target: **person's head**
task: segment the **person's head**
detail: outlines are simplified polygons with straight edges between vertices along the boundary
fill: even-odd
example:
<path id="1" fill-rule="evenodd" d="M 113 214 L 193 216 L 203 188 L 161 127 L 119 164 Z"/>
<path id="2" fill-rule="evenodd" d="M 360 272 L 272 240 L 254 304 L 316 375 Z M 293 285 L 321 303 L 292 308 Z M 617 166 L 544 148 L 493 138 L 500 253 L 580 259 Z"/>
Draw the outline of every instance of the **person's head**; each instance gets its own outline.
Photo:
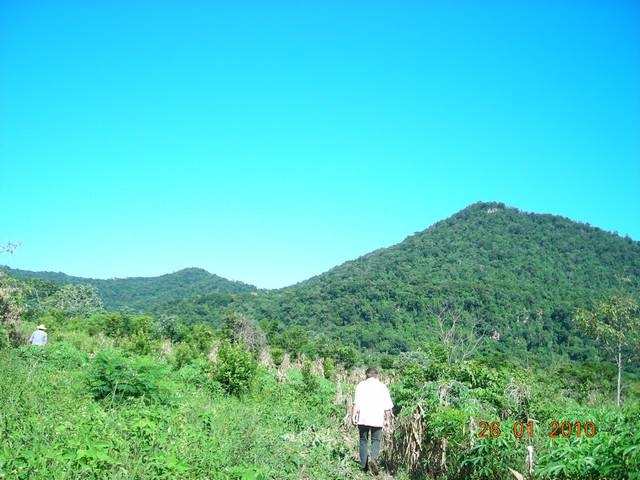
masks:
<path id="1" fill-rule="evenodd" d="M 377 378 L 378 376 L 378 370 L 374 367 L 368 367 L 365 373 L 367 379 L 372 377 Z"/>
<path id="2" fill-rule="evenodd" d="M 41 324 L 37 326 L 38 331 L 39 330 L 46 331 L 46 328 L 44 324 Z"/>

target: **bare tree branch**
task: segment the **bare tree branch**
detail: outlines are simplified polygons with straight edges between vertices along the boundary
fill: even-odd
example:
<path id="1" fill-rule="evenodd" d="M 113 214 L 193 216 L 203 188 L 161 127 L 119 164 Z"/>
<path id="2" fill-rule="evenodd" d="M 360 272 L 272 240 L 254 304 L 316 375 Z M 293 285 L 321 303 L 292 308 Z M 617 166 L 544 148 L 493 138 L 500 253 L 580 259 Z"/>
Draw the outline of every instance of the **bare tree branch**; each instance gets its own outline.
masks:
<path id="1" fill-rule="evenodd" d="M 471 320 L 464 317 L 462 311 L 448 304 L 439 304 L 432 309 L 437 322 L 439 338 L 440 342 L 444 345 L 447 351 L 447 360 L 449 364 L 470 359 L 485 338 L 484 335 L 479 334 L 477 329 L 478 325 L 477 320 Z"/>
<path id="2" fill-rule="evenodd" d="M 11 254 L 18 248 L 23 244 L 20 242 L 8 242 L 4 245 L 0 245 L 0 254 L 7 253 Z"/>

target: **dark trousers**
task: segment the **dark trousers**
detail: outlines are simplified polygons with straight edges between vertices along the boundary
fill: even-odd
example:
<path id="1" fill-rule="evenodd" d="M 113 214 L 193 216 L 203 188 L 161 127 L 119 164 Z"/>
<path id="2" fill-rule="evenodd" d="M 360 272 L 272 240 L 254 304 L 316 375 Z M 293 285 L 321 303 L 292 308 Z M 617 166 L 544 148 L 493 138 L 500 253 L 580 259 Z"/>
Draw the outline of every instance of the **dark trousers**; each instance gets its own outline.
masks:
<path id="1" fill-rule="evenodd" d="M 369 435 L 371 438 L 371 460 L 376 460 L 379 454 L 381 434 L 382 432 L 382 427 L 374 427 L 363 425 L 358 425 L 360 442 L 359 440 L 359 448 L 360 464 L 361 468 L 365 469 L 367 465 Z"/>

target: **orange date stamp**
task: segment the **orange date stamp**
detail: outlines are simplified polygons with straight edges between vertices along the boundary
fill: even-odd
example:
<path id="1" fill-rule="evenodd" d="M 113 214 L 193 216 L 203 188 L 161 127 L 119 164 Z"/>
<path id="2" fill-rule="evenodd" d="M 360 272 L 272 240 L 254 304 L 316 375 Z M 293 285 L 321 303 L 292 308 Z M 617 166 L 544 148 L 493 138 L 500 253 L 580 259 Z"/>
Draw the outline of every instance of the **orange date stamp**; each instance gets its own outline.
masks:
<path id="1" fill-rule="evenodd" d="M 527 422 L 516 421 L 511 428 L 505 427 L 498 421 L 489 422 L 483 421 L 478 421 L 478 438 L 498 438 L 506 431 L 512 433 L 515 438 L 530 438 L 534 437 L 536 427 L 536 423 L 531 420 Z M 596 434 L 597 429 L 595 422 L 591 421 L 582 422 L 578 421 L 573 422 L 567 421 L 560 422 L 555 420 L 548 423 L 549 427 L 546 433 L 549 438 L 571 438 L 572 436 L 579 437 L 593 438 Z"/>

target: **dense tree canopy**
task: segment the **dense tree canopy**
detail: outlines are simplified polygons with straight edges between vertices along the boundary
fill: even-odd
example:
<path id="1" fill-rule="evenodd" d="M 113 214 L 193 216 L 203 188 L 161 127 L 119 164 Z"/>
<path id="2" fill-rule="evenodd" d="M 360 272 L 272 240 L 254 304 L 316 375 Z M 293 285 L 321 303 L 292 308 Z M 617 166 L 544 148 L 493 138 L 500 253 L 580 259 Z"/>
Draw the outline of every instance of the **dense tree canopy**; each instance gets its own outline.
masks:
<path id="1" fill-rule="evenodd" d="M 559 216 L 530 214 L 495 203 L 478 203 L 390 248 L 378 250 L 299 284 L 279 290 L 254 293 L 218 293 L 199 295 L 157 306 L 156 311 L 179 315 L 185 322 L 208 321 L 216 325 L 220 323 L 224 311 L 230 308 L 243 311 L 270 328 L 271 340 L 286 342 L 282 329 L 300 325 L 311 340 L 323 334 L 366 351 L 394 354 L 414 348 L 438 337 L 437 308 L 446 303 L 474 324 L 477 334 L 487 339 L 480 348 L 485 353 L 518 355 L 525 361 L 528 353 L 555 352 L 580 360 L 592 358 L 598 354 L 592 342 L 574 327 L 572 319 L 575 308 L 589 306 L 593 300 L 603 298 L 620 288 L 637 295 L 640 283 L 640 243 Z"/>
<path id="2" fill-rule="evenodd" d="M 23 280 L 35 279 L 39 281 L 60 286 L 66 285 L 89 284 L 97 289 L 104 303 L 105 308 L 112 310 L 128 309 L 138 312 L 148 311 L 158 304 L 189 297 L 193 295 L 217 292 L 227 293 L 257 290 L 254 286 L 228 280 L 198 268 L 187 268 L 177 272 L 156 277 L 139 277 L 102 280 L 70 276 L 63 273 L 49 272 L 34 272 L 12 269 L 4 267 L 5 271 L 14 277 Z"/>
<path id="3" fill-rule="evenodd" d="M 598 352 L 591 340 L 575 328 L 572 319 L 575 308 L 584 308 L 622 288 L 632 296 L 640 290 L 640 243 L 558 216 L 525 213 L 498 203 L 476 203 L 453 216 L 409 237 L 398 245 L 375 251 L 301 283 L 280 290 L 258 291 L 247 285 L 229 282 L 196 269 L 190 269 L 154 279 L 130 279 L 95 282 L 107 308 L 129 308 L 174 317 L 187 324 L 206 322 L 217 328 L 230 310 L 240 312 L 262 325 L 271 343 L 282 347 L 316 351 L 318 339 L 329 339 L 365 352 L 375 352 L 392 355 L 419 347 L 440 337 L 437 310 L 446 304 L 474 326 L 474 332 L 485 339 L 479 352 L 499 356 L 507 354 L 526 363 L 528 356 L 551 352 L 579 360 L 597 358 Z M 40 274 L 19 272 L 22 277 Z M 304 331 L 304 338 L 298 334 L 297 326 Z"/>

